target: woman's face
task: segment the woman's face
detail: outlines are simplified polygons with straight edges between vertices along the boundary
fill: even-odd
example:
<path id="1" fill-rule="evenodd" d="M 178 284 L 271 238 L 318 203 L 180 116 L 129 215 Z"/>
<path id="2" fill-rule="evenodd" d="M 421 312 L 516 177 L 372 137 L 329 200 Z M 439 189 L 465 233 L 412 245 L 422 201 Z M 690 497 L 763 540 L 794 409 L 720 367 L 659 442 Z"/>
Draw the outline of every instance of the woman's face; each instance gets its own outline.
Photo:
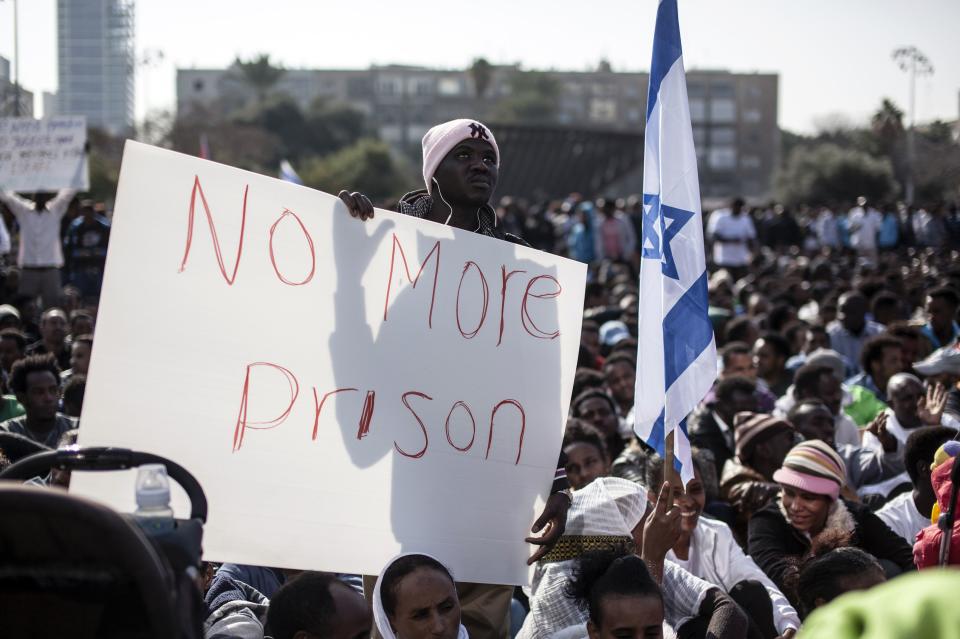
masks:
<path id="1" fill-rule="evenodd" d="M 606 456 L 593 445 L 585 442 L 574 442 L 563 449 L 567 456 L 567 462 L 565 468 L 568 480 L 573 490 L 579 490 L 586 486 L 596 478 L 608 475 L 610 470 L 610 464 Z"/>
<path id="2" fill-rule="evenodd" d="M 461 610 L 455 586 L 448 575 L 432 568 L 420 567 L 405 577 L 396 585 L 396 603 L 394 613 L 390 618 L 390 623 L 398 639 L 456 639 L 459 631 Z"/>
<path id="3" fill-rule="evenodd" d="M 681 512 L 681 532 L 692 533 L 695 529 L 705 506 L 706 498 L 705 491 L 699 470 L 694 467 L 694 478 L 687 483 L 685 492 L 683 488 L 678 473 L 670 473 L 670 480 L 674 502 Z M 650 505 L 655 504 L 658 498 L 658 493 L 648 490 L 647 495 Z"/>
<path id="4" fill-rule="evenodd" d="M 650 595 L 637 595 L 615 596 L 611 595 L 603 598 L 600 603 L 601 609 L 599 616 L 600 624 L 596 625 L 592 620 L 588 622 L 587 628 L 590 639 L 660 639 L 662 635 L 662 627 L 664 619 L 663 603 L 658 597 Z"/>
<path id="5" fill-rule="evenodd" d="M 808 534 L 817 534 L 824 528 L 832 501 L 828 496 L 811 493 L 789 486 L 781 484 L 782 502 L 789 518 L 789 522 L 795 529 Z"/>

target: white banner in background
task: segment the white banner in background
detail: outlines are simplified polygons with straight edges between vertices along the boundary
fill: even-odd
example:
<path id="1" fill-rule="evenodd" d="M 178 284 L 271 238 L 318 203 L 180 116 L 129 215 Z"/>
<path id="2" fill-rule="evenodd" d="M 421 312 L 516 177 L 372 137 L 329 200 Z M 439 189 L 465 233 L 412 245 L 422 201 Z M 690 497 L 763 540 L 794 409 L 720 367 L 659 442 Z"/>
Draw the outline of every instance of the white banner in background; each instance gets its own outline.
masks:
<path id="1" fill-rule="evenodd" d="M 70 188 L 84 191 L 89 189 L 89 175 L 86 149 L 87 139 L 86 119 L 81 116 L 65 116 L 39 120 L 28 118 L 0 118 L 0 184 L 4 189 L 19 192 L 55 191 L 63 188 Z"/>

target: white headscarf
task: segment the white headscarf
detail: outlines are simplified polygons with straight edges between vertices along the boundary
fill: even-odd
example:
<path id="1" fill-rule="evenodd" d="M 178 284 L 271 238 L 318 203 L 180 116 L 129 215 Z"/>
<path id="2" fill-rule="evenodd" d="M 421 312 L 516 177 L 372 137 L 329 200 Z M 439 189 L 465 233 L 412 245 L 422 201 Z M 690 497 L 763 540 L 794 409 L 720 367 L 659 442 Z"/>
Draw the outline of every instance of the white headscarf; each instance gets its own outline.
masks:
<path id="1" fill-rule="evenodd" d="M 378 577 L 374 590 L 372 609 L 375 623 L 383 639 L 397 639 L 396 635 L 393 631 L 388 616 L 383 607 L 381 595 L 381 585 L 385 573 L 398 559 L 412 555 L 419 555 L 427 557 L 441 563 L 435 558 L 425 553 L 403 553 L 392 558 L 385 566 Z M 469 636 L 462 623 L 459 628 L 458 639 L 469 639 Z"/>
<path id="2" fill-rule="evenodd" d="M 633 530 L 645 514 L 647 502 L 645 489 L 631 481 L 619 478 L 607 477 L 596 479 L 585 487 L 574 492 L 568 514 L 564 536 L 608 536 L 631 537 Z M 537 564 L 531 587 L 530 609 L 517 639 L 546 639 L 563 629 L 585 623 L 588 617 L 564 591 L 573 574 L 578 560 L 571 560 Z"/>
<path id="3" fill-rule="evenodd" d="M 646 488 L 625 479 L 606 477 L 596 479 L 587 486 L 573 493 L 573 500 L 569 510 L 565 536 L 608 536 L 631 537 L 633 530 L 642 519 L 647 509 Z M 530 610 L 516 639 L 563 639 L 585 637 L 588 614 L 566 595 L 566 587 L 573 575 L 578 559 L 537 564 L 531 587 Z M 705 595 L 714 586 L 690 574 L 672 562 L 665 560 L 662 586 L 665 620 L 665 637 L 673 636 L 673 630 L 667 632 L 668 624 L 675 628 L 696 615 Z"/>

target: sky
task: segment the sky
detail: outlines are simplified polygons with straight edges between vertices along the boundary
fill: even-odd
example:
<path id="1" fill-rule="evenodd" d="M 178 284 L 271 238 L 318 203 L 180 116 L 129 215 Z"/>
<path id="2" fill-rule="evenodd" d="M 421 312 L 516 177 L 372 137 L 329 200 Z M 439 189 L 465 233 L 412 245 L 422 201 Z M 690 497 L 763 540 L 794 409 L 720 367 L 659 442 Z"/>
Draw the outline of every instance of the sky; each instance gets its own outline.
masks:
<path id="1" fill-rule="evenodd" d="M 617 71 L 649 70 L 657 1 L 653 0 L 488 0 L 484 3 L 449 0 L 255 0 L 138 0 L 136 46 L 139 57 L 163 52 L 163 62 L 138 67 L 136 115 L 174 107 L 176 68 L 223 68 L 238 56 L 246 58 L 262 52 L 286 67 L 365 68 L 373 64 L 409 64 L 460 69 L 481 55 L 493 63 L 520 63 L 525 68 L 592 69 L 605 57 Z M 779 126 L 806 134 L 839 117 L 851 123 L 864 123 L 885 96 L 907 109 L 909 81 L 890 56 L 897 46 L 916 45 L 933 63 L 935 74 L 916 80 L 916 120 L 957 119 L 960 106 L 960 0 L 678 0 L 685 66 L 689 69 L 723 69 L 739 72 L 774 72 L 780 75 Z M 57 90 L 56 0 L 18 0 L 22 86 L 36 92 Z M 0 56 L 13 58 L 13 0 L 0 0 Z"/>

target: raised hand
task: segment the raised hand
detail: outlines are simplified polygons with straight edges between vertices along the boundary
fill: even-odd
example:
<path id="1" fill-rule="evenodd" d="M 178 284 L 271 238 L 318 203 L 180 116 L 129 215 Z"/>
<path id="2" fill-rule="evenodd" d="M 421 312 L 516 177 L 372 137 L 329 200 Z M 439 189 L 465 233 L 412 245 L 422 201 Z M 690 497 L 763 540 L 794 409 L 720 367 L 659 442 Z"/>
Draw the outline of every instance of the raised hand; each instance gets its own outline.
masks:
<path id="1" fill-rule="evenodd" d="M 341 200 L 346 205 L 351 216 L 362 221 L 372 219 L 374 215 L 374 208 L 370 200 L 366 196 L 359 192 L 349 192 L 346 190 L 341 190 L 338 195 Z"/>
<path id="2" fill-rule="evenodd" d="M 527 564 L 531 565 L 547 554 L 564 532 L 568 510 L 571 503 L 570 497 L 563 493 L 554 493 L 548 499 L 543 512 L 531 528 L 531 532 L 536 533 L 543 531 L 539 537 L 526 537 L 525 542 L 541 547 L 528 559 Z"/>
<path id="3" fill-rule="evenodd" d="M 939 425 L 941 421 L 946 404 L 947 394 L 945 387 L 942 384 L 938 383 L 932 386 L 928 386 L 925 397 L 921 398 L 918 403 L 918 413 L 922 422 L 928 425 Z"/>

